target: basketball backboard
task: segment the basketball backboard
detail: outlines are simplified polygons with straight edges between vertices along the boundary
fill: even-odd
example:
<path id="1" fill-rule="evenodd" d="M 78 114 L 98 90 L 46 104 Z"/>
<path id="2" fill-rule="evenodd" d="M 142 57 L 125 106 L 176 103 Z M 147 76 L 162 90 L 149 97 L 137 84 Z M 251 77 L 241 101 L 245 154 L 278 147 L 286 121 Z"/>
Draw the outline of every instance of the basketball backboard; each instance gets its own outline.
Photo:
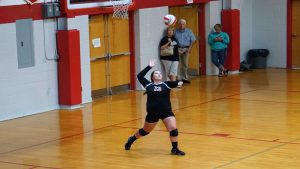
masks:
<path id="1" fill-rule="evenodd" d="M 115 1 L 119 4 L 128 4 L 132 3 L 132 0 L 67 0 L 67 7 L 69 10 L 72 9 L 83 9 L 99 7 L 108 7 L 113 6 L 114 1 Z"/>

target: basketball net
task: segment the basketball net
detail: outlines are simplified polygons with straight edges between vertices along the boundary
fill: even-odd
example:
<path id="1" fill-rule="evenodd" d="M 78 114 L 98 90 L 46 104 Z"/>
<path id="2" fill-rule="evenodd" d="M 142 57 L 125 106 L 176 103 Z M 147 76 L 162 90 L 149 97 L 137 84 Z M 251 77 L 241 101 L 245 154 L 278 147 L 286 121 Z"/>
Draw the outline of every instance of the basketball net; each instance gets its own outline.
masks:
<path id="1" fill-rule="evenodd" d="M 32 5 L 38 0 L 23 0 L 28 4 Z"/>
<path id="2" fill-rule="evenodd" d="M 128 19 L 128 9 L 131 4 L 131 0 L 130 0 L 125 3 L 123 2 L 125 1 L 115 0 L 110 0 L 111 4 L 112 2 L 113 10 L 113 16 L 111 17 L 118 19 Z"/>

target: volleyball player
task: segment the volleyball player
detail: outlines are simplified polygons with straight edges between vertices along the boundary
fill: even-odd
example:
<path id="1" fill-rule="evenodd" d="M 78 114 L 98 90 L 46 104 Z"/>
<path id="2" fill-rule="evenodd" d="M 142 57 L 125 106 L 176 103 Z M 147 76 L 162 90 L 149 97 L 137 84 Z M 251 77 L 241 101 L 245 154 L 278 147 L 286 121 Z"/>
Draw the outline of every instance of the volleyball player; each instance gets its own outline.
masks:
<path id="1" fill-rule="evenodd" d="M 140 83 L 145 87 L 147 96 L 147 116 L 146 116 L 143 128 L 139 129 L 133 136 L 129 137 L 125 145 L 125 150 L 130 150 L 131 147 L 134 141 L 150 133 L 154 128 L 159 120 L 161 118 L 169 133 L 169 135 L 172 146 L 171 153 L 173 155 L 177 155 L 182 156 L 186 154 L 178 148 L 178 130 L 176 126 L 176 120 L 171 108 L 170 95 L 171 88 L 181 87 L 183 83 L 182 81 L 168 81 L 162 82 L 162 75 L 160 71 L 156 70 L 151 73 L 151 82 L 144 77 L 155 65 L 155 60 L 150 60 L 149 65 L 140 72 L 137 76 Z"/>

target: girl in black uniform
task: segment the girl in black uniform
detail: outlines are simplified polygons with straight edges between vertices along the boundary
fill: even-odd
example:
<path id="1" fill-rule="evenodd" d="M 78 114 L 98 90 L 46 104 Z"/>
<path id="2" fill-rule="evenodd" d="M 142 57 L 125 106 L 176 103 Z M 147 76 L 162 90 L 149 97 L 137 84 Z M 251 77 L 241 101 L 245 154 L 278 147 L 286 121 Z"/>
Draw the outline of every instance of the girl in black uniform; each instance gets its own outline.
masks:
<path id="1" fill-rule="evenodd" d="M 169 81 L 163 82 L 161 72 L 156 70 L 152 72 L 151 77 L 151 82 L 144 77 L 151 68 L 155 66 L 155 61 L 150 59 L 149 65 L 144 69 L 137 75 L 139 82 L 145 87 L 147 95 L 147 114 L 143 128 L 139 129 L 133 136 L 129 137 L 127 142 L 125 145 L 125 150 L 130 150 L 131 146 L 135 140 L 150 133 L 154 128 L 159 120 L 162 119 L 164 124 L 169 132 L 170 138 L 172 144 L 171 155 L 178 155 L 182 156 L 186 154 L 178 148 L 178 130 L 176 126 L 176 120 L 171 108 L 170 95 L 171 88 L 181 87 L 183 83 L 182 81 Z"/>

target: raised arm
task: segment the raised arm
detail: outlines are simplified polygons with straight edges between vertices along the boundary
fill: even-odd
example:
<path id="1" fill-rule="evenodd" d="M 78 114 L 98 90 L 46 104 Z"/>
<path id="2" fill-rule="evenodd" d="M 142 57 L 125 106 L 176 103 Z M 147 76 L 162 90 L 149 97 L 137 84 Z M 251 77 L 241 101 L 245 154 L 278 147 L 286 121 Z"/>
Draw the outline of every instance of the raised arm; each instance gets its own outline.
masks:
<path id="1" fill-rule="evenodd" d="M 145 76 L 150 69 L 151 71 L 151 68 L 155 66 L 155 62 L 154 60 L 150 60 L 149 65 L 140 72 L 137 76 L 137 77 L 139 81 L 144 87 L 150 83 L 151 83 L 150 81 L 145 78 Z"/>
<path id="2" fill-rule="evenodd" d="M 150 69 L 151 71 L 151 67 L 149 66 L 148 66 L 142 70 L 137 76 L 137 77 L 139 81 L 144 87 L 150 83 L 152 83 L 150 81 L 145 78 L 145 76 Z"/>

